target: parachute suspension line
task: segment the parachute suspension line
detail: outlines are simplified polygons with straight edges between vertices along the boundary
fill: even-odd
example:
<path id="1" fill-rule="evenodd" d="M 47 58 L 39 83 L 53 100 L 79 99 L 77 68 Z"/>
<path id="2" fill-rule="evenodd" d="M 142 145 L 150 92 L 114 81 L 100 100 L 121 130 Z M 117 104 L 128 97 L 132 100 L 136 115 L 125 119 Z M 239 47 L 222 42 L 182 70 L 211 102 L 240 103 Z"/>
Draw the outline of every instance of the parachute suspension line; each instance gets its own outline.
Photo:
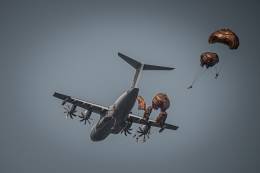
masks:
<path id="1" fill-rule="evenodd" d="M 197 81 L 207 70 L 207 68 L 206 68 L 202 71 L 199 69 L 194 78 L 191 84 L 187 89 L 191 89 L 193 86 Z"/>
<path id="2" fill-rule="evenodd" d="M 219 69 L 216 74 L 218 75 L 222 70 L 225 64 L 225 62 L 224 62 L 220 65 Z"/>
<path id="3" fill-rule="evenodd" d="M 215 73 L 219 73 L 218 72 L 219 68 L 218 70 L 218 65 L 215 65 L 214 68 Z"/>
<path id="4" fill-rule="evenodd" d="M 215 77 L 215 79 L 217 79 L 220 73 L 223 69 L 224 66 L 227 62 L 224 60 L 222 60 L 222 62 L 219 66 L 219 67 L 216 72 Z M 226 59 L 228 59 L 227 57 Z"/>
<path id="5" fill-rule="evenodd" d="M 213 78 L 217 79 L 219 75 L 220 71 L 221 67 L 222 69 L 223 63 L 220 64 L 222 65 L 216 65 L 214 68 L 215 73 L 215 77 Z M 220 66 L 220 67 L 219 68 L 219 66 Z"/>
<path id="6" fill-rule="evenodd" d="M 212 67 L 210 71 L 213 76 L 214 74 L 216 79 L 216 75 L 218 74 L 218 65 L 214 65 L 216 66 Z"/>

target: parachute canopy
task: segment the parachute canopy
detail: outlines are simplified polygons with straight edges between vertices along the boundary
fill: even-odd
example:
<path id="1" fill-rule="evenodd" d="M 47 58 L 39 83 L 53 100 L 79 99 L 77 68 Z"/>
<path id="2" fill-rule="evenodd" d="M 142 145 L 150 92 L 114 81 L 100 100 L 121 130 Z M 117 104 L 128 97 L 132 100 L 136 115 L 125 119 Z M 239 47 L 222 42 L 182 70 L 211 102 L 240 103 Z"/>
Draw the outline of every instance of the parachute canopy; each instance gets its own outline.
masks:
<path id="1" fill-rule="evenodd" d="M 231 30 L 227 28 L 224 28 L 220 29 L 212 33 L 209 37 L 208 41 L 210 44 L 215 43 L 222 43 L 229 46 L 230 49 L 237 49 L 239 45 L 239 39 L 237 35 Z"/>
<path id="2" fill-rule="evenodd" d="M 212 67 L 218 63 L 219 61 L 219 59 L 217 54 L 213 52 L 205 52 L 201 54 L 200 59 L 201 67 L 207 66 L 205 67 L 207 68 Z"/>
<path id="3" fill-rule="evenodd" d="M 163 113 L 164 112 L 170 107 L 170 103 L 169 99 L 167 95 L 163 93 L 160 93 L 156 94 L 152 100 L 152 105 L 153 109 L 156 109 L 156 111 L 159 107 Z"/>
<path id="4" fill-rule="evenodd" d="M 146 103 L 143 97 L 142 96 L 138 96 L 137 98 L 138 104 L 138 109 L 141 110 L 146 110 Z"/>
<path id="5" fill-rule="evenodd" d="M 156 123 L 158 123 L 162 128 L 167 118 L 167 112 L 160 112 L 160 113 L 156 118 Z"/>

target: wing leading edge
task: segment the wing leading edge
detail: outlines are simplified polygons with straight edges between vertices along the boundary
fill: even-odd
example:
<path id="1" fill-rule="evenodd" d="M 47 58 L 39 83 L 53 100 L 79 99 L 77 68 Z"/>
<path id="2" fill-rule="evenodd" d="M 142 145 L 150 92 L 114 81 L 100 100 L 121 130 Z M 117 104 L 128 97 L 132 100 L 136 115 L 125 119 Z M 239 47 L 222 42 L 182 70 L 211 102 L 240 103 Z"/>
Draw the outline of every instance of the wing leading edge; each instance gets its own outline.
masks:
<path id="1" fill-rule="evenodd" d="M 101 114 L 109 110 L 109 108 L 105 106 L 100 105 L 86 101 L 71 97 L 72 96 L 69 96 L 55 92 L 53 95 L 55 97 L 59 99 L 63 100 L 63 104 L 68 103 L 70 103 L 76 106 L 83 108 L 87 110 L 90 110 L 90 108 L 92 112 L 99 114 Z"/>

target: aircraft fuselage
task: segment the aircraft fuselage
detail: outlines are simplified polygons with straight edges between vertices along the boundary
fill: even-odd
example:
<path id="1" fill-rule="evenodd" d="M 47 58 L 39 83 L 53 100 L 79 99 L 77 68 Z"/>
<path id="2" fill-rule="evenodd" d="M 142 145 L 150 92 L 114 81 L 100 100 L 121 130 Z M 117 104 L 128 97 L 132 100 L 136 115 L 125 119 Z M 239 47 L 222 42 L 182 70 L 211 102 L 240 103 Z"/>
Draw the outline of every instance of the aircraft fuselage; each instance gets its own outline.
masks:
<path id="1" fill-rule="evenodd" d="M 110 133 L 117 134 L 124 128 L 124 126 L 129 114 L 133 107 L 136 101 L 136 99 L 138 95 L 139 89 L 137 88 L 131 88 L 122 94 L 115 102 L 111 107 L 110 105 L 111 110 L 107 111 L 105 115 L 101 116 L 99 120 L 96 125 L 94 125 L 91 132 L 90 137 L 92 141 L 100 141 L 105 139 Z"/>

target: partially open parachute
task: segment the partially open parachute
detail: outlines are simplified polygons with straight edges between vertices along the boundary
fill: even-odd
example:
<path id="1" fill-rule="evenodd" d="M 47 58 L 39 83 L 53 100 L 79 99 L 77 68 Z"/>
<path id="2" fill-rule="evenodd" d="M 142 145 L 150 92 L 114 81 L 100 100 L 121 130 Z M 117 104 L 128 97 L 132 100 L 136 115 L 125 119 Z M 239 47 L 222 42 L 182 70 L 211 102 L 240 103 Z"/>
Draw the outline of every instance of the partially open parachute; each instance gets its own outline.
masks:
<path id="1" fill-rule="evenodd" d="M 170 107 L 170 103 L 169 99 L 167 95 L 163 93 L 160 93 L 156 94 L 152 100 L 152 105 L 153 109 L 156 109 L 156 111 L 159 107 L 163 113 L 164 112 Z"/>
<path id="2" fill-rule="evenodd" d="M 153 109 L 156 110 L 160 109 L 160 113 L 156 116 L 155 122 L 162 128 L 158 131 L 161 132 L 165 129 L 165 122 L 167 118 L 167 114 L 168 115 L 166 111 L 170 106 L 170 101 L 166 93 L 158 93 L 153 97 L 152 101 L 152 105 L 147 105 L 143 97 L 142 96 L 138 96 L 137 98 L 138 106 L 138 110 L 143 110 L 143 116 L 141 120 L 142 122 L 143 120 L 144 124 L 141 128 L 140 126 L 133 137 L 135 137 L 138 143 L 139 138 L 142 137 L 144 142 L 147 136 L 149 139 L 151 125 L 150 127 L 149 123 L 149 119 Z"/>
<path id="3" fill-rule="evenodd" d="M 142 96 L 138 96 L 137 99 L 138 105 L 138 109 L 141 110 L 146 110 L 146 103 L 143 97 Z"/>
<path id="4" fill-rule="evenodd" d="M 219 61 L 218 55 L 216 53 L 210 52 L 205 52 L 201 54 L 200 59 L 201 67 L 205 67 L 204 66 L 207 68 L 212 67 L 218 63 Z"/>
<path id="5" fill-rule="evenodd" d="M 148 121 L 153 109 L 156 110 L 160 109 L 160 114 L 156 117 L 156 121 L 162 128 L 164 124 L 167 117 L 167 113 L 166 111 L 170 106 L 170 101 L 167 95 L 168 94 L 162 93 L 158 93 L 153 97 L 152 101 L 152 105 L 150 106 L 147 105 L 143 97 L 142 96 L 138 96 L 137 98 L 138 106 L 138 110 L 144 110 L 143 119 L 143 120 Z"/>
<path id="6" fill-rule="evenodd" d="M 215 43 L 222 43 L 229 46 L 230 49 L 237 49 L 239 46 L 239 39 L 237 35 L 230 29 L 226 28 L 221 28 L 223 29 L 220 29 L 212 33 L 209 37 L 208 41 L 210 44 Z"/>

